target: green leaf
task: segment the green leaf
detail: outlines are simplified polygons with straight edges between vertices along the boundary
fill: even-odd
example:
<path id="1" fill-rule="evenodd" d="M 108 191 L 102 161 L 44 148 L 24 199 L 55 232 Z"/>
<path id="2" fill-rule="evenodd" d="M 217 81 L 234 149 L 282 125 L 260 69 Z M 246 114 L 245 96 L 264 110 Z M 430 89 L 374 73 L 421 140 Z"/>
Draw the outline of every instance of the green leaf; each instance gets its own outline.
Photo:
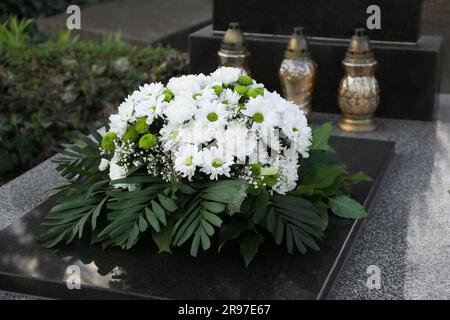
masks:
<path id="1" fill-rule="evenodd" d="M 359 219 L 364 218 L 367 214 L 364 208 L 361 204 L 347 196 L 337 196 L 339 197 L 329 198 L 329 205 L 333 213 L 338 216 L 343 218 L 354 219 Z"/>
<path id="2" fill-rule="evenodd" d="M 181 184 L 179 188 L 182 193 L 189 194 L 193 194 L 197 192 L 198 191 L 193 188 L 185 184 Z"/>
<path id="3" fill-rule="evenodd" d="M 157 219 L 155 213 L 148 208 L 146 206 L 145 211 L 145 213 L 147 220 L 149 223 L 153 228 L 156 232 L 159 232 L 161 230 Z"/>
<path id="4" fill-rule="evenodd" d="M 208 212 L 209 211 L 202 210 L 201 213 L 202 213 L 202 217 L 208 221 L 212 224 L 218 227 L 220 227 L 222 223 L 222 219 L 219 218 L 216 214 Z"/>
<path id="5" fill-rule="evenodd" d="M 322 230 L 324 230 L 327 228 L 329 221 L 329 216 L 328 211 L 329 207 L 325 202 L 321 201 L 318 201 L 314 203 L 314 206 L 320 209 L 322 221 L 323 221 L 323 225 Z"/>
<path id="6" fill-rule="evenodd" d="M 193 239 L 191 246 L 191 248 L 190 252 L 191 256 L 195 257 L 197 256 L 199 244 L 201 235 L 199 234 L 201 233 L 196 233 Z"/>
<path id="7" fill-rule="evenodd" d="M 171 249 L 172 237 L 174 226 L 174 221 L 170 220 L 165 227 L 162 228 L 160 232 L 157 232 L 153 231 L 152 233 L 152 237 L 159 249 L 159 253 L 165 252 L 170 253 L 171 253 Z"/>
<path id="8" fill-rule="evenodd" d="M 258 252 L 261 242 L 262 244 L 263 238 L 258 234 L 251 234 L 244 238 L 244 239 L 240 246 L 240 251 L 241 255 L 243 258 L 246 266 L 248 266 Z"/>
<path id="9" fill-rule="evenodd" d="M 361 182 L 370 182 L 374 180 L 369 176 L 363 172 L 358 172 L 353 174 L 347 175 L 344 176 L 344 182 L 348 183 L 349 184 L 357 184 Z"/>
<path id="10" fill-rule="evenodd" d="M 243 186 L 246 182 L 242 180 L 225 180 L 223 181 L 213 182 L 212 184 L 205 188 L 202 196 L 205 200 L 209 200 L 215 202 L 220 202 L 228 204 L 232 203 L 241 190 Z"/>
<path id="11" fill-rule="evenodd" d="M 166 214 L 164 210 L 156 201 L 152 200 L 151 203 L 152 207 L 152 211 L 158 219 L 163 225 L 167 225 Z"/>
<path id="12" fill-rule="evenodd" d="M 135 223 L 128 237 L 127 246 L 126 244 L 126 249 L 130 249 L 137 241 L 139 234 L 139 228 L 137 224 Z"/>
<path id="13" fill-rule="evenodd" d="M 223 203 L 215 202 L 208 202 L 204 201 L 206 202 L 202 202 L 202 206 L 209 211 L 213 213 L 220 213 L 224 211 L 226 207 L 225 206 Z"/>
<path id="14" fill-rule="evenodd" d="M 146 231 L 148 226 L 147 222 L 146 221 L 143 217 L 142 215 L 141 217 L 140 215 L 138 224 L 140 232 L 142 232 L 142 233 Z"/>
<path id="15" fill-rule="evenodd" d="M 218 250 L 219 252 L 222 248 L 228 241 L 236 239 L 242 234 L 242 232 L 248 229 L 248 226 L 244 223 L 236 221 L 233 221 L 229 224 L 223 224 L 220 229 L 219 236 L 219 246 Z"/>
<path id="16" fill-rule="evenodd" d="M 92 214 L 91 221 L 92 230 L 95 230 L 96 228 L 97 223 L 97 219 L 105 202 L 108 198 L 107 196 L 103 198 L 103 199 L 95 209 Z"/>
<path id="17" fill-rule="evenodd" d="M 209 237 L 204 228 L 199 231 L 200 233 L 200 237 L 203 250 L 208 250 L 210 248 L 211 244 Z"/>
<path id="18" fill-rule="evenodd" d="M 304 176 L 302 183 L 302 185 L 310 185 L 315 188 L 319 189 L 324 188 L 331 186 L 338 176 L 339 177 L 344 172 L 345 166 L 341 165 L 323 165 L 318 167 L 310 174 Z"/>
<path id="19" fill-rule="evenodd" d="M 165 209 L 170 212 L 172 212 L 176 211 L 178 207 L 177 206 L 176 202 L 172 199 L 162 194 L 158 194 L 158 198 L 160 202 Z"/>
<path id="20" fill-rule="evenodd" d="M 316 250 L 317 246 L 312 237 L 319 239 L 322 237 L 323 233 L 322 229 L 324 224 L 320 209 L 315 206 L 309 201 L 300 197 L 287 195 L 287 196 L 274 195 L 270 197 L 271 204 L 265 219 L 258 223 L 268 230 L 273 236 L 277 244 L 281 244 L 284 238 L 285 240 L 289 254 L 296 248 L 302 253 L 306 252 L 306 246 Z"/>
<path id="21" fill-rule="evenodd" d="M 256 198 L 255 201 L 255 207 L 259 209 L 260 208 L 265 208 L 270 204 L 268 192 L 264 189 L 263 190 Z"/>
<path id="22" fill-rule="evenodd" d="M 119 179 L 118 179 L 111 181 L 112 186 L 113 185 L 118 184 L 138 184 L 145 183 L 163 185 L 168 186 L 168 184 L 163 184 L 161 179 L 157 178 L 147 175 L 131 175 L 125 178 Z"/>
<path id="23" fill-rule="evenodd" d="M 312 143 L 310 149 L 313 150 L 320 150 L 329 151 L 333 149 L 328 145 L 328 141 L 331 135 L 332 130 L 332 126 L 331 122 L 327 122 L 313 130 L 313 136 Z"/>

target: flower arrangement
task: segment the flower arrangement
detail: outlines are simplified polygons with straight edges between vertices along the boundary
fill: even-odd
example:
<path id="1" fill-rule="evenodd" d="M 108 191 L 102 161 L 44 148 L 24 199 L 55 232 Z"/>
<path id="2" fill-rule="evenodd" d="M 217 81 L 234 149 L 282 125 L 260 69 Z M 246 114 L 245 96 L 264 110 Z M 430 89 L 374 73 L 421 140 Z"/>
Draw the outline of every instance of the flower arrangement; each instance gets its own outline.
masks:
<path id="1" fill-rule="evenodd" d="M 343 192 L 344 185 L 371 180 L 364 173 L 348 174 L 343 166 L 333 163 L 333 149 L 327 144 L 332 128 L 328 123 L 312 131 L 308 125 L 304 114 L 296 105 L 269 91 L 239 69 L 222 67 L 209 75 L 187 75 L 170 79 L 166 87 L 161 83 L 145 84 L 127 98 L 118 108 L 118 113 L 111 115 L 109 126 L 101 132 L 93 131 L 91 137 L 81 135 L 74 145 L 68 145 L 57 162 L 59 172 L 70 181 L 58 192 L 58 204 L 53 207 L 45 223 L 50 228 L 39 238 L 50 248 L 62 242 L 67 244 L 87 233 L 85 226 L 89 224 L 92 243 L 101 242 L 104 247 L 117 246 L 126 249 L 132 248 L 143 235 L 150 234 L 161 252 L 170 252 L 173 248 L 189 245 L 191 256 L 197 256 L 199 249 L 208 250 L 214 243 L 219 249 L 230 240 L 240 241 L 240 252 L 247 265 L 251 262 L 264 238 L 271 235 L 277 244 L 285 243 L 288 251 L 305 253 L 308 248 L 319 250 L 317 243 L 324 235 L 330 212 L 345 218 L 360 219 L 366 214 L 362 206 Z"/>

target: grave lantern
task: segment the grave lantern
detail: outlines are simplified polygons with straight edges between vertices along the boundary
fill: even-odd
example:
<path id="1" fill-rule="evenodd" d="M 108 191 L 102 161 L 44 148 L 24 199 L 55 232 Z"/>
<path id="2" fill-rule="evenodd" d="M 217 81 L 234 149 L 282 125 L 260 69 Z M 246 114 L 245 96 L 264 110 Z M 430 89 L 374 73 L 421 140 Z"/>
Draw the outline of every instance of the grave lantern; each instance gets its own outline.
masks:
<path id="1" fill-rule="evenodd" d="M 246 74 L 251 75 L 250 66 L 250 52 L 247 50 L 244 36 L 240 28 L 239 23 L 233 22 L 235 23 L 230 23 L 228 29 L 225 34 L 222 42 L 220 50 L 218 51 L 219 63 L 220 66 L 233 67 L 241 68 Z"/>
<path id="2" fill-rule="evenodd" d="M 279 73 L 280 80 L 283 94 L 286 99 L 298 105 L 305 113 L 309 121 L 312 113 L 312 107 L 311 102 L 317 70 L 317 64 L 312 60 L 307 39 L 301 27 L 296 28 L 294 28 L 294 32 L 288 43 L 285 53 L 285 57 L 281 65 Z"/>
<path id="3" fill-rule="evenodd" d="M 355 34 L 351 40 L 343 63 L 345 75 L 340 84 L 338 92 L 338 102 L 343 115 L 338 125 L 341 130 L 349 132 L 370 132 L 376 130 L 376 125 L 373 118 L 374 113 L 378 107 L 380 98 L 379 96 L 380 92 L 375 73 L 378 62 L 375 58 L 371 48 L 369 39 L 364 33 L 364 29 L 359 28 L 355 30 Z"/>

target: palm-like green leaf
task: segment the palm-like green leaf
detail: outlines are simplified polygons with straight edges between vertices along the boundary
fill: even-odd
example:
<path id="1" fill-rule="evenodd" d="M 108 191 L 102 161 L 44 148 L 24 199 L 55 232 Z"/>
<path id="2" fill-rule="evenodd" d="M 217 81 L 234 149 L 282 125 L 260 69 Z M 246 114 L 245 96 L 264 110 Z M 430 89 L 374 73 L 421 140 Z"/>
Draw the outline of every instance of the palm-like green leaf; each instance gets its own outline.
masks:
<path id="1" fill-rule="evenodd" d="M 98 166 L 100 162 L 101 156 L 99 150 L 99 146 L 101 142 L 101 136 L 94 130 L 93 130 L 90 137 L 80 134 L 74 145 L 63 145 L 64 149 L 59 151 L 60 155 L 54 162 L 58 165 L 57 169 L 61 174 L 64 177 L 70 180 L 77 178 L 78 180 L 86 177 L 90 178 L 99 176 Z"/>
<path id="2" fill-rule="evenodd" d="M 323 221 L 321 217 L 321 212 L 309 201 L 300 197 L 294 196 L 284 196 L 274 195 L 269 198 L 270 204 L 266 207 L 255 208 L 252 218 L 253 222 L 259 224 L 268 230 L 273 236 L 277 244 L 281 244 L 285 240 L 287 247 L 289 253 L 293 253 L 295 246 L 302 254 L 307 251 L 307 247 L 318 250 L 315 239 L 320 239 L 323 235 L 322 231 Z"/>
<path id="3" fill-rule="evenodd" d="M 134 246 L 137 242 L 141 234 L 146 232 L 149 227 L 156 233 L 160 232 L 167 223 L 169 213 L 176 211 L 178 207 L 176 202 L 163 193 L 171 186 L 166 183 L 161 183 L 160 180 L 148 179 L 144 176 L 133 176 L 121 179 L 120 183 L 145 182 L 140 190 L 130 191 L 121 189 L 106 192 L 111 198 L 106 205 L 109 210 L 107 217 L 108 219 L 108 224 L 98 235 L 99 239 L 108 236 L 111 245 L 120 246 L 128 249 Z"/>
<path id="4" fill-rule="evenodd" d="M 51 227 L 39 237 L 39 241 L 42 241 L 46 247 L 52 247 L 61 242 L 70 243 L 78 234 L 78 238 L 82 238 L 86 223 L 90 223 L 92 227 L 92 230 L 95 230 L 98 217 L 108 197 L 103 194 L 99 194 L 93 197 L 86 198 L 84 194 L 79 194 L 70 201 L 66 201 L 52 208 L 51 213 L 46 217 L 46 221 L 42 224 Z"/>
<path id="5" fill-rule="evenodd" d="M 201 243 L 203 250 L 207 250 L 211 245 L 210 237 L 215 233 L 214 227 L 220 227 L 222 224 L 222 220 L 219 216 L 234 199 L 241 189 L 244 182 L 240 180 L 228 180 L 209 183 L 197 188 L 197 190 L 194 195 L 191 189 L 187 189 L 190 199 L 183 214 L 174 226 L 174 233 L 173 244 L 177 246 L 183 245 L 186 241 L 192 238 L 191 248 L 190 252 L 192 256 L 197 256 L 198 250 Z"/>

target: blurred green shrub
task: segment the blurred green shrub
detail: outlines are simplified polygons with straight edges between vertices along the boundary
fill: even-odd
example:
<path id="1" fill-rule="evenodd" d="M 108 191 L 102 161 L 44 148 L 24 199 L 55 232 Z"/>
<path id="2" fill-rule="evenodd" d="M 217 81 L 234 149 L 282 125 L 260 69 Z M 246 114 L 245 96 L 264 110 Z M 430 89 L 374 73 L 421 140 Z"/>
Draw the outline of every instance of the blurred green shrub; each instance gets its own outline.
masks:
<path id="1" fill-rule="evenodd" d="M 120 42 L 119 37 L 107 38 L 102 42 L 85 42 L 79 41 L 66 32 L 61 33 L 58 39 L 37 44 L 28 44 L 27 26 L 30 22 L 11 19 L 0 25 L 0 181 L 10 178 L 30 168 L 52 155 L 61 142 L 70 140 L 74 130 L 86 132 L 87 125 L 100 125 L 127 95 L 145 82 L 166 81 L 172 76 L 184 73 L 186 69 L 186 56 L 172 49 L 160 47 L 150 48 L 140 48 Z"/>

